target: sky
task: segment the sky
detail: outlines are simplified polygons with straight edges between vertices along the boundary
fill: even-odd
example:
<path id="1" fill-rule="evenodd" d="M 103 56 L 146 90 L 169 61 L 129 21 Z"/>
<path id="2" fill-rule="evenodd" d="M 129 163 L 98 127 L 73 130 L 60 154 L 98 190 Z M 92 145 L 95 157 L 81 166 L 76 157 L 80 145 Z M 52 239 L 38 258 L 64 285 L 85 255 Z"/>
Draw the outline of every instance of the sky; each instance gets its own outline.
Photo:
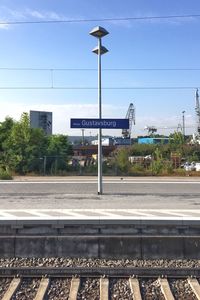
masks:
<path id="1" fill-rule="evenodd" d="M 130 103 L 134 104 L 136 111 L 136 124 L 131 132 L 133 137 L 146 134 L 145 126 L 153 126 L 158 127 L 158 133 L 167 134 L 174 131 L 182 121 L 182 111 L 185 111 L 186 135 L 195 132 L 195 88 L 200 88 L 200 65 L 199 61 L 200 49 L 200 17 L 164 19 L 95 21 L 86 21 L 93 20 L 154 16 L 155 17 L 171 15 L 200 15 L 200 0 L 168 0 L 164 1 L 156 0 L 92 0 L 0 0 L 0 24 L 0 46 L 0 122 L 4 120 L 7 115 L 19 120 L 21 114 L 32 110 L 53 111 L 53 133 L 59 133 L 71 135 L 81 135 L 81 129 L 70 129 L 70 118 L 98 118 L 97 69 L 97 57 L 91 50 L 97 46 L 97 39 L 88 34 L 94 26 L 101 26 L 107 29 L 110 34 L 103 38 L 102 43 L 110 51 L 102 57 L 102 117 L 107 118 L 124 118 Z M 4 24 L 11 22 L 47 21 L 50 20 L 86 20 L 79 22 L 41 24 Z M 188 89 L 144 89 L 144 87 L 192 87 Z M 102 134 L 121 135 L 121 130 L 104 130 Z M 140 70 L 144 69 L 161 69 L 168 69 L 199 68 L 199 70 Z M 87 129 L 85 135 L 96 135 L 96 130 Z"/>

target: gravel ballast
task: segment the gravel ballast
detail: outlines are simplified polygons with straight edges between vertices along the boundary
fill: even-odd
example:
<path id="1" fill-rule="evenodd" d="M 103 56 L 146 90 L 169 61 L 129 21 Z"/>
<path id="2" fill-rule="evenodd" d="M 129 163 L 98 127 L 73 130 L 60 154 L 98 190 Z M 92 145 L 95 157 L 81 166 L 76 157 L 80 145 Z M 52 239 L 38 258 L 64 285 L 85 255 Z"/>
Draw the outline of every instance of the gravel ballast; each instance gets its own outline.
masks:
<path id="1" fill-rule="evenodd" d="M 65 258 L 59 257 L 61 258 L 16 258 L 0 259 L 0 267 L 59 267 L 99 267 L 103 266 L 108 267 L 145 267 L 176 268 L 200 268 L 200 260 L 191 260 L 193 259 L 187 260 L 131 260 L 127 259 L 121 260 L 92 259 L 78 258 Z"/>

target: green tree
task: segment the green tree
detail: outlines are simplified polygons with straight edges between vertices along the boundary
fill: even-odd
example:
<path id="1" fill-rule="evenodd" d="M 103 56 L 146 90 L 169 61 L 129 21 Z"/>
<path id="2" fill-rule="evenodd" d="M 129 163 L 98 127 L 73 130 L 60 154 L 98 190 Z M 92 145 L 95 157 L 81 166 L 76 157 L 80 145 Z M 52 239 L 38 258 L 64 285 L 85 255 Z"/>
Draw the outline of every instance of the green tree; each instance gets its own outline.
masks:
<path id="1" fill-rule="evenodd" d="M 30 144 L 30 149 L 31 159 L 28 164 L 28 168 L 29 172 L 32 172 L 43 173 L 44 157 L 47 152 L 48 140 L 48 139 L 43 130 L 39 128 L 33 128 L 31 129 Z"/>
<path id="2" fill-rule="evenodd" d="M 43 172 L 45 163 L 48 157 L 49 170 L 67 169 L 68 156 L 72 154 L 72 147 L 68 141 L 67 136 L 63 135 L 57 135 L 47 136 L 42 129 L 30 127 L 30 121 L 27 113 L 23 113 L 19 122 L 14 121 L 10 118 L 6 118 L 4 122 L 0 123 L 0 168 L 6 171 L 9 170 L 21 174 L 25 174 L 29 172 L 34 172 L 39 173 Z"/>
<path id="3" fill-rule="evenodd" d="M 12 129 L 6 143 L 6 147 L 7 156 L 9 160 L 8 163 L 10 168 L 19 173 L 22 174 L 26 173 L 28 170 L 28 164 L 31 158 L 30 147 L 31 147 L 30 142 L 31 132 L 28 114 L 27 113 L 23 113 L 19 122 L 16 122 L 12 128 Z"/>
<path id="4" fill-rule="evenodd" d="M 184 137 L 182 133 L 180 132 L 175 132 L 172 134 L 170 134 L 169 138 L 169 142 L 172 150 L 177 150 L 182 149 L 182 147 L 184 144 Z"/>
<path id="5" fill-rule="evenodd" d="M 153 144 L 135 144 L 131 146 L 130 152 L 130 156 L 145 156 L 153 154 L 153 153 L 155 150 L 157 146 Z"/>
<path id="6" fill-rule="evenodd" d="M 183 146 L 183 156 L 185 159 L 186 160 L 190 162 L 195 161 L 197 162 L 200 161 L 200 146 L 199 144 L 191 145 L 187 144 Z"/>
<path id="7" fill-rule="evenodd" d="M 7 139 L 9 135 L 14 124 L 14 120 L 12 118 L 8 117 L 6 117 L 5 121 L 1 122 L 0 123 L 0 152 L 4 151 L 3 150 L 3 145 L 4 143 Z"/>
<path id="8" fill-rule="evenodd" d="M 162 164 L 164 163 L 163 159 L 162 154 L 159 148 L 156 148 L 156 149 L 154 153 L 154 158 L 152 162 L 151 169 L 152 167 L 152 174 L 155 175 L 159 175 L 163 170 L 164 165 Z"/>
<path id="9" fill-rule="evenodd" d="M 129 155 L 129 151 L 125 148 L 124 147 L 118 150 L 120 151 L 117 152 L 116 159 L 116 165 L 119 170 L 124 173 L 127 173 L 129 171 L 130 165 L 129 158 L 128 160 Z"/>
<path id="10" fill-rule="evenodd" d="M 10 133 L 4 145 L 4 150 L 6 153 L 6 163 L 9 168 L 10 169 L 20 174 L 24 174 L 28 172 L 34 171 L 38 171 L 40 167 L 41 163 L 39 160 L 40 157 L 43 156 L 46 151 L 45 134 L 41 129 L 34 129 L 30 128 L 30 122 L 29 117 L 27 113 L 23 113 L 21 117 L 19 122 L 15 122 L 10 131 Z"/>
<path id="11" fill-rule="evenodd" d="M 59 170 L 67 170 L 67 163 L 69 159 L 69 156 L 73 153 L 71 144 L 70 144 L 66 135 L 58 134 L 57 135 L 53 135 L 48 137 L 47 157 L 47 164 L 46 168 L 48 172 L 55 173 Z"/>
<path id="12" fill-rule="evenodd" d="M 12 118 L 8 117 L 6 117 L 5 121 L 1 122 L 0 125 L 0 168 L 6 171 L 10 171 L 8 170 L 7 159 L 7 155 L 6 146 L 8 138 L 10 135 L 12 129 L 14 125 L 14 121 Z"/>

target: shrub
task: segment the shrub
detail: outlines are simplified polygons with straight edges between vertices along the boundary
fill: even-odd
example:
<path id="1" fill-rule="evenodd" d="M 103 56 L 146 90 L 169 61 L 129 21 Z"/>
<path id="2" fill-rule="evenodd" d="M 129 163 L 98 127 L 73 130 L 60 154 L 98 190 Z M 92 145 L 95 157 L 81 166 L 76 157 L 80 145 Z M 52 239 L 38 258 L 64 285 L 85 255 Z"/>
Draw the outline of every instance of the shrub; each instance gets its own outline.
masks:
<path id="1" fill-rule="evenodd" d="M 163 169 L 164 169 L 163 162 L 159 160 L 157 161 L 155 161 L 157 160 L 153 161 L 151 165 L 152 175 L 158 175 L 162 173 Z"/>
<path id="2" fill-rule="evenodd" d="M 13 179 L 11 175 L 8 171 L 4 170 L 1 169 L 0 172 L 0 180 L 9 180 Z"/>
<path id="3" fill-rule="evenodd" d="M 183 169 L 179 168 L 175 170 L 175 175 L 180 176 L 185 176 L 189 175 L 189 172 L 188 172 Z"/>
<path id="4" fill-rule="evenodd" d="M 172 163 L 170 161 L 166 161 L 165 164 L 163 172 L 163 175 L 167 174 L 165 175 L 170 175 L 174 173 L 174 171 Z"/>

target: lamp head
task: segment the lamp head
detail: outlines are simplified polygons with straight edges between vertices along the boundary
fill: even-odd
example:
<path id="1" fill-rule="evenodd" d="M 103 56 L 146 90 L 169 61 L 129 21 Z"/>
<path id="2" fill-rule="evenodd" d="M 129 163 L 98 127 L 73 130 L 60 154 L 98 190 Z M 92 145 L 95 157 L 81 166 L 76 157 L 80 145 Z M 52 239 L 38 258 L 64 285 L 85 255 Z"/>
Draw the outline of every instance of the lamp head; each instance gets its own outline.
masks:
<path id="1" fill-rule="evenodd" d="M 98 26 L 94 28 L 90 31 L 90 35 L 95 36 L 93 37 L 101 38 L 110 33 L 104 28 L 100 26 Z"/>
<path id="2" fill-rule="evenodd" d="M 108 52 L 108 49 L 106 47 L 102 46 L 100 48 L 100 55 L 102 55 Z M 94 53 L 98 55 L 99 53 L 99 47 L 98 46 L 96 47 L 91 51 Z"/>

